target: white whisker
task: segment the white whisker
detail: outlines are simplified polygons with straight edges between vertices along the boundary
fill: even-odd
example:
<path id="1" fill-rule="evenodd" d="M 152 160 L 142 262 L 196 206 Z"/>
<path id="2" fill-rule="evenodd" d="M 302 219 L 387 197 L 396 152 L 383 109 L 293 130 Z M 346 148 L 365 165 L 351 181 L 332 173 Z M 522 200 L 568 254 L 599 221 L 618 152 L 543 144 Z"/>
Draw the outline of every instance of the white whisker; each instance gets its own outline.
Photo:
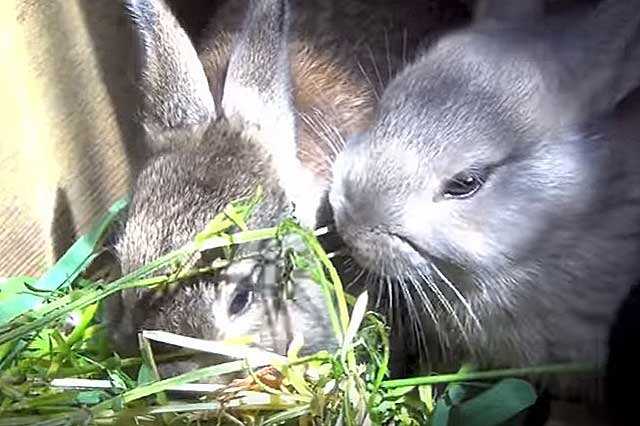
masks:
<path id="1" fill-rule="evenodd" d="M 324 144 L 322 145 L 316 145 L 316 148 L 323 153 L 322 157 L 325 167 L 331 168 L 333 160 L 338 154 L 340 149 L 344 144 L 342 136 L 335 126 L 330 126 L 320 111 L 316 110 L 314 116 L 300 113 L 299 116 L 303 122 Z M 325 146 L 330 152 L 328 153 L 320 147 Z M 307 154 L 315 154 L 310 152 L 307 150 Z M 338 143 L 334 138 L 334 137 L 338 139 Z M 318 153 L 316 153 L 316 158 Z"/>
<path id="2" fill-rule="evenodd" d="M 482 329 L 481 323 L 476 315 L 467 299 L 466 299 L 456 287 L 442 272 L 434 263 L 430 263 L 433 269 L 439 277 L 451 290 L 456 296 L 463 305 L 469 314 L 471 318 L 474 322 L 479 331 Z"/>
<path id="3" fill-rule="evenodd" d="M 370 46 L 370 45 L 367 44 L 367 50 L 370 57 L 373 68 L 379 84 L 379 88 L 382 92 L 385 86 L 380 73 L 373 51 Z"/>
<path id="4" fill-rule="evenodd" d="M 362 268 L 360 268 L 360 271 L 353 280 L 352 280 L 344 287 L 348 289 L 355 284 L 361 279 L 365 272 L 367 272 L 366 269 Z M 360 266 L 358 265 L 354 263 L 355 265 Z"/>
<path id="5" fill-rule="evenodd" d="M 380 96 L 377 88 L 373 83 L 368 74 L 360 62 L 358 61 L 357 65 L 360 71 L 363 76 L 367 81 L 377 101 L 380 101 Z"/>
<path id="6" fill-rule="evenodd" d="M 445 309 L 451 316 L 454 322 L 458 328 L 467 346 L 471 349 L 469 337 L 465 327 L 460 318 L 457 314 L 455 310 L 449 301 L 439 288 L 436 282 L 419 270 L 415 270 L 423 280 L 429 287 L 434 293 Z"/>
<path id="7" fill-rule="evenodd" d="M 413 332 L 414 336 L 414 340 L 418 348 L 419 352 L 422 352 L 422 348 L 426 348 L 425 335 L 418 311 L 412 298 L 411 294 L 404 281 L 399 281 L 402 292 L 404 296 L 405 301 L 407 302 L 407 306 L 411 323 L 411 328 Z M 426 355 L 428 359 L 428 351 L 424 351 L 425 355 Z"/>
<path id="8" fill-rule="evenodd" d="M 388 312 L 389 320 L 390 324 L 393 324 L 394 316 L 394 293 L 396 290 L 396 286 L 394 286 L 390 278 L 386 276 L 387 291 L 389 295 L 388 304 Z"/>
<path id="9" fill-rule="evenodd" d="M 392 72 L 392 64 L 390 48 L 390 44 L 388 34 L 388 32 L 386 28 L 384 28 L 385 45 L 386 55 L 387 64 L 388 80 L 386 81 L 390 81 L 392 77 L 393 73 Z"/>
<path id="10" fill-rule="evenodd" d="M 408 32 L 406 28 L 403 31 L 402 52 L 402 66 L 406 68 L 407 62 L 407 47 L 408 39 L 407 41 L 408 36 Z"/>
<path id="11" fill-rule="evenodd" d="M 424 307 L 432 321 L 434 325 L 433 329 L 437 332 L 435 337 L 437 338 L 442 351 L 444 352 L 444 347 L 445 341 L 441 338 L 440 333 L 441 328 L 439 322 L 438 317 L 436 313 L 435 308 L 430 300 L 422 288 L 420 284 L 413 275 L 409 275 L 407 278 L 417 293 Z M 425 353 L 429 352 L 427 346 L 423 349 Z"/>

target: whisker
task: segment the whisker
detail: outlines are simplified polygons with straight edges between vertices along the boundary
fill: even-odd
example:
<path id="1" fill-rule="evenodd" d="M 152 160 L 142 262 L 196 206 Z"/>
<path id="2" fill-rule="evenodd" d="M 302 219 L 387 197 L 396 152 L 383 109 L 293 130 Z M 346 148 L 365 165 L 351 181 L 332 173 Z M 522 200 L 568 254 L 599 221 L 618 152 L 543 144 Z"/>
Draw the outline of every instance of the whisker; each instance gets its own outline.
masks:
<path id="1" fill-rule="evenodd" d="M 479 320 L 468 301 L 457 288 L 444 274 L 434 263 L 431 263 L 431 266 L 436 273 L 439 277 L 451 290 L 456 296 L 463 305 L 479 330 L 483 330 L 481 324 Z"/>
<path id="2" fill-rule="evenodd" d="M 431 319 L 436 327 L 439 327 L 438 319 L 435 313 L 434 307 L 423 288 L 413 275 L 409 275 L 408 278 L 414 289 L 424 304 L 427 311 Z"/>
<path id="3" fill-rule="evenodd" d="M 377 292 L 375 305 L 376 309 L 379 309 L 383 294 L 384 294 L 384 290 L 383 281 L 382 279 L 378 279 L 377 282 Z"/>
<path id="4" fill-rule="evenodd" d="M 318 119 L 316 122 L 318 126 L 322 129 L 327 136 L 327 140 L 329 143 L 330 147 L 333 151 L 334 155 L 337 155 L 342 147 L 343 147 L 345 142 L 344 138 L 342 134 L 336 125 L 331 124 L 322 113 L 318 110 Z M 330 137 L 331 134 L 334 137 Z"/>
<path id="5" fill-rule="evenodd" d="M 342 136 L 337 129 L 331 129 L 336 126 L 330 126 L 320 112 L 316 110 L 317 114 L 313 117 L 308 114 L 299 113 L 299 116 L 303 122 L 324 144 L 320 145 L 315 145 L 318 151 L 322 151 L 322 158 L 324 167 L 331 168 L 333 160 L 339 153 L 338 146 L 342 147 L 344 144 Z M 336 142 L 332 136 L 339 138 L 340 142 Z M 322 146 L 326 147 L 330 152 L 323 151 Z M 306 150 L 308 154 L 314 154 L 307 150 Z M 318 153 L 314 153 L 316 158 Z"/>
<path id="6" fill-rule="evenodd" d="M 411 323 L 411 329 L 414 336 L 414 340 L 420 352 L 422 347 L 426 347 L 424 332 L 420 319 L 418 311 L 414 303 L 409 290 L 406 283 L 403 280 L 399 281 L 402 292 L 404 296 L 404 299 L 407 303 L 407 307 L 409 312 L 409 316 Z M 425 353 L 428 359 L 428 352 Z"/>
<path id="7" fill-rule="evenodd" d="M 390 278 L 387 275 L 386 279 L 387 289 L 387 293 L 389 294 L 388 305 L 388 312 L 389 320 L 390 324 L 393 324 L 394 316 L 394 293 L 396 290 L 396 286 L 394 286 Z"/>
<path id="8" fill-rule="evenodd" d="M 378 89 L 373 83 L 373 82 L 364 68 L 360 62 L 358 60 L 357 65 L 360 71 L 363 76 L 367 81 L 377 101 L 380 101 L 380 94 L 378 93 Z"/>
<path id="9" fill-rule="evenodd" d="M 375 56 L 371 47 L 368 43 L 366 46 L 376 77 L 378 78 L 379 88 L 381 91 L 383 90 L 385 85 L 384 85 L 380 72 L 379 68 L 376 62 Z"/>
<path id="10" fill-rule="evenodd" d="M 440 346 L 442 352 L 445 350 L 444 345 L 445 344 L 444 339 L 440 337 L 440 332 L 441 328 L 439 322 L 438 316 L 437 316 L 435 308 L 430 300 L 422 288 L 420 284 L 412 274 L 408 276 L 409 281 L 417 293 L 434 325 L 434 329 L 436 330 L 436 337 Z M 425 344 L 424 352 L 427 353 L 429 352 Z"/>
<path id="11" fill-rule="evenodd" d="M 452 305 L 446 297 L 442 292 L 435 281 L 430 279 L 431 277 L 426 276 L 421 270 L 414 269 L 434 293 L 445 309 L 451 316 L 454 322 L 458 328 L 468 347 L 471 349 L 470 341 L 466 329 L 463 324 Z"/>
<path id="12" fill-rule="evenodd" d="M 406 67 L 407 63 L 407 52 L 408 36 L 408 32 L 406 28 L 405 27 L 403 31 L 402 50 L 402 64 L 403 68 Z"/>
<path id="13" fill-rule="evenodd" d="M 366 272 L 367 272 L 365 268 L 360 268 L 360 271 L 356 277 L 347 284 L 346 284 L 345 288 L 347 288 L 348 289 L 359 281 L 365 273 Z M 352 263 L 358 266 L 357 263 Z"/>
<path id="14" fill-rule="evenodd" d="M 301 114 L 300 116 L 303 121 L 321 140 L 325 142 L 324 146 L 330 150 L 329 156 L 333 156 L 337 155 L 336 142 L 331 136 L 335 136 L 336 132 L 329 132 L 326 130 L 330 128 L 324 113 L 317 109 L 313 109 L 314 114 Z M 338 137 L 342 138 L 339 132 L 338 132 Z"/>
<path id="15" fill-rule="evenodd" d="M 386 53 L 388 80 L 386 81 L 390 81 L 392 77 L 392 63 L 391 58 L 390 45 L 387 28 L 384 28 L 385 47 Z"/>
<path id="16" fill-rule="evenodd" d="M 348 276 L 355 268 L 356 267 L 361 267 L 350 257 L 346 257 L 343 262 L 342 266 L 345 276 Z"/>

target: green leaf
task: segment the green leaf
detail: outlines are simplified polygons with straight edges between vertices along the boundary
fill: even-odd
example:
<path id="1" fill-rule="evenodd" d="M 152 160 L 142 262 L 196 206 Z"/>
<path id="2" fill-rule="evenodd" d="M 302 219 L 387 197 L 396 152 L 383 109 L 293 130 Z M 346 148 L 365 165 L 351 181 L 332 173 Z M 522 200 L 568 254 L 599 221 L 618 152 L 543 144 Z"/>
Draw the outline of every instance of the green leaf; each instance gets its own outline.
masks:
<path id="1" fill-rule="evenodd" d="M 84 391 L 78 393 L 75 399 L 76 403 L 83 405 L 94 405 L 99 403 L 108 398 L 108 394 L 103 391 L 99 391 Z"/>
<path id="2" fill-rule="evenodd" d="M 431 421 L 431 426 L 446 426 L 449 424 L 449 420 L 450 414 L 452 407 L 445 398 L 442 397 L 437 400 Z"/>
<path id="3" fill-rule="evenodd" d="M 477 396 L 456 406 L 451 413 L 450 426 L 495 426 L 500 425 L 516 416 L 534 404 L 537 398 L 535 391 L 531 384 L 521 379 L 504 379 Z"/>
<path id="4" fill-rule="evenodd" d="M 139 369 L 136 382 L 137 381 L 138 385 L 145 385 L 157 381 L 152 367 L 147 364 L 142 364 Z"/>
<path id="5" fill-rule="evenodd" d="M 150 343 L 142 334 L 138 334 L 138 338 L 141 356 L 143 362 L 138 372 L 137 381 L 138 386 L 149 384 L 158 381 L 160 379 Z"/>
<path id="6" fill-rule="evenodd" d="M 22 277 L 12 279 L 2 285 L 2 293 L 0 293 L 0 324 L 5 324 L 23 313 L 35 307 L 54 291 L 65 288 L 82 273 L 95 257 L 94 251 L 97 245 L 101 243 L 109 227 L 113 221 L 127 206 L 128 200 L 124 198 L 113 204 L 109 210 L 92 228 L 89 232 L 78 239 L 71 247 L 56 263 L 49 271 L 36 281 Z M 41 295 L 33 292 L 23 293 L 29 289 L 43 292 Z"/>
<path id="7" fill-rule="evenodd" d="M 5 343 L 0 346 L 0 371 L 5 371 L 12 363 L 22 352 L 26 348 L 28 347 L 31 342 L 31 339 L 23 339 L 15 341 Z"/>
<path id="8" fill-rule="evenodd" d="M 131 389 L 136 387 L 135 381 L 131 379 L 128 375 L 123 372 L 119 370 L 108 370 L 107 373 L 111 381 L 116 388 L 125 389 Z"/>
<path id="9" fill-rule="evenodd" d="M 386 391 L 386 397 L 390 397 L 391 398 L 403 396 L 410 392 L 414 390 L 415 386 L 408 386 L 406 387 L 402 387 L 390 389 Z"/>
<path id="10" fill-rule="evenodd" d="M 468 395 L 468 388 L 461 383 L 450 383 L 446 388 L 445 393 L 437 400 L 431 421 L 431 426 L 449 426 L 453 408 L 464 400 Z M 464 364 L 456 374 L 464 374 L 473 370 L 473 366 L 466 364 Z"/>

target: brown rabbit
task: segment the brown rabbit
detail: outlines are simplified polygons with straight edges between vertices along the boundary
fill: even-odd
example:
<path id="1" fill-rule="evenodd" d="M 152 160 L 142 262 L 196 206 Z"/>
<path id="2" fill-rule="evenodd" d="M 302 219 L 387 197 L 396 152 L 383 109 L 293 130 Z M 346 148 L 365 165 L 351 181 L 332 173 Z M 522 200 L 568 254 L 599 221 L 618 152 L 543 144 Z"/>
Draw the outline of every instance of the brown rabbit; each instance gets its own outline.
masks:
<path id="1" fill-rule="evenodd" d="M 290 210 L 290 203 L 296 203 L 295 213 L 306 226 L 315 226 L 317 208 L 328 184 L 328 171 L 342 134 L 363 128 L 374 102 L 367 86 L 333 64 L 329 55 L 321 56 L 308 46 L 289 54 L 289 9 L 283 0 L 255 1 L 249 9 L 241 31 L 233 37 L 220 33 L 198 54 L 163 0 L 143 0 L 126 2 L 139 40 L 139 82 L 141 137 L 151 155 L 135 181 L 130 209 L 114 246 L 124 274 L 191 240 L 229 201 L 250 195 L 259 184 L 264 192 L 264 199 L 248 224 L 253 227 L 275 226 Z M 136 351 L 136 334 L 142 329 L 159 329 L 212 340 L 247 334 L 258 335 L 261 346 L 282 353 L 294 332 L 303 332 L 307 351 L 329 348 L 335 342 L 324 314 L 323 298 L 319 286 L 303 276 L 297 283 L 293 301 L 286 302 L 282 311 L 275 312 L 271 309 L 275 283 L 265 283 L 257 259 L 232 265 L 216 277 L 200 277 L 161 297 L 147 290 L 128 290 L 108 300 L 105 318 L 115 345 L 122 354 Z M 239 254 L 267 249 L 262 243 L 239 247 Z M 180 363 L 176 371 L 194 366 Z"/>

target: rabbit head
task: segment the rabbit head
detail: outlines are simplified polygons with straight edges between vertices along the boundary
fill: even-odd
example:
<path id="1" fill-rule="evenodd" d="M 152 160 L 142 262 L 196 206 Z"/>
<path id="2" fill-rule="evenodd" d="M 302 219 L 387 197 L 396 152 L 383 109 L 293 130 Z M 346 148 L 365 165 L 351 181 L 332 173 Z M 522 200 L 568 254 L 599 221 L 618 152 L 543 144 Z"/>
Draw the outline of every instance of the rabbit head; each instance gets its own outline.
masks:
<path id="1" fill-rule="evenodd" d="M 507 7 L 483 7 L 470 27 L 446 34 L 388 85 L 372 127 L 349 142 L 335 163 L 330 199 L 338 231 L 361 267 L 379 276 L 371 285 L 379 287 L 396 310 L 403 309 L 415 339 L 433 366 L 452 368 L 465 357 L 484 365 L 510 366 L 577 360 L 601 362 L 606 356 L 606 334 L 617 305 L 640 273 L 637 260 L 640 253 L 640 206 L 638 199 L 640 145 L 633 133 L 615 134 L 599 124 L 640 81 L 639 2 L 604 1 L 595 8 L 583 7 L 562 14 L 545 16 L 534 2 L 513 2 Z"/>

